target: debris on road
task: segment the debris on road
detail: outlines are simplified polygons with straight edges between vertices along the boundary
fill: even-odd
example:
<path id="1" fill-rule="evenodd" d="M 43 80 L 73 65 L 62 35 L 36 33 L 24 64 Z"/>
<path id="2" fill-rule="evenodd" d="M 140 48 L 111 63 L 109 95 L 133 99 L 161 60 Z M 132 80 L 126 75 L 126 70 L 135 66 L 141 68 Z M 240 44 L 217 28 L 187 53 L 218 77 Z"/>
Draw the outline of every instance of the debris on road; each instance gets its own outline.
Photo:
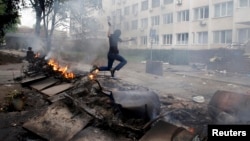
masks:
<path id="1" fill-rule="evenodd" d="M 190 100 L 178 98 L 172 94 L 161 96 L 156 92 L 144 87 L 132 84 L 121 79 L 112 79 L 108 76 L 99 74 L 97 70 L 74 72 L 67 71 L 66 66 L 57 67 L 48 65 L 48 60 L 37 59 L 42 63 L 37 63 L 41 65 L 30 64 L 28 68 L 23 70 L 24 76 L 20 77 L 15 85 L 19 84 L 27 91 L 22 91 L 23 102 L 8 102 L 10 103 L 21 104 L 15 108 L 2 111 L 5 108 L 1 106 L 0 121 L 4 122 L 0 127 L 0 139 L 8 137 L 9 139 L 30 140 L 42 141 L 45 140 L 68 140 L 72 141 L 83 140 L 94 140 L 102 138 L 104 140 L 144 141 L 165 140 L 169 141 L 173 139 L 183 141 L 188 139 L 207 141 L 207 125 L 215 123 L 249 123 L 249 118 L 248 109 L 250 108 L 247 104 L 249 100 L 248 96 L 229 92 L 219 91 L 214 94 L 208 105 L 204 97 L 199 95 Z M 15 133 L 10 136 L 6 129 Z"/>

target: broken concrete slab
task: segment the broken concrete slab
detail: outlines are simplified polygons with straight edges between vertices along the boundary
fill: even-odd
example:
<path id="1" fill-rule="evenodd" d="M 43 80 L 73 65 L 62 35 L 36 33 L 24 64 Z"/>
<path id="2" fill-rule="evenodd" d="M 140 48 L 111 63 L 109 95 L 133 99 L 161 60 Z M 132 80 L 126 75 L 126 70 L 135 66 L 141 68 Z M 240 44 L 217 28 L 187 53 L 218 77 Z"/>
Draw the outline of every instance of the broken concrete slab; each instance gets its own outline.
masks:
<path id="1" fill-rule="evenodd" d="M 48 108 L 43 111 L 41 111 L 40 115 L 31 119 L 27 122 L 23 124 L 23 127 L 28 130 L 35 133 L 40 136 L 48 140 L 53 141 L 62 141 L 60 140 L 66 141 L 70 140 L 70 139 L 87 125 L 92 118 L 93 117 L 91 117 L 85 113 L 80 113 L 82 114 L 75 115 L 70 111 L 70 107 L 69 107 L 65 104 L 63 102 L 57 101 L 59 102 L 54 103 L 48 107 Z"/>
<path id="2" fill-rule="evenodd" d="M 46 94 L 44 95 L 52 96 L 67 90 L 71 88 L 72 86 L 73 88 L 73 84 L 69 83 L 64 83 L 62 84 L 61 84 L 54 86 L 48 88 L 41 91 L 41 93 Z"/>

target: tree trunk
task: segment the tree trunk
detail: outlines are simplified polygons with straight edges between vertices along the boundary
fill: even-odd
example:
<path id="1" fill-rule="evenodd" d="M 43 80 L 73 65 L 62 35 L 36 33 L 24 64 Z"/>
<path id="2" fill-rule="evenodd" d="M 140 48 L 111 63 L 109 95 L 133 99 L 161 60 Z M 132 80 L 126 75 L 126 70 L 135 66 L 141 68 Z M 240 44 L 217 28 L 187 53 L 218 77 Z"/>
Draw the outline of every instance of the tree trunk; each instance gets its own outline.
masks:
<path id="1" fill-rule="evenodd" d="M 31 3 L 33 8 L 34 8 L 34 9 L 36 13 L 36 21 L 35 30 L 35 34 L 36 36 L 40 36 L 40 34 L 41 24 L 40 26 L 42 19 L 42 10 L 40 6 L 39 0 L 30 0 Z"/>
<path id="2" fill-rule="evenodd" d="M 47 18 L 45 15 L 45 11 L 43 11 L 43 22 L 45 35 L 46 43 L 46 52 L 49 52 L 50 48 L 50 42 L 49 39 L 50 41 L 49 37 L 50 39 L 48 32 L 48 25 L 46 21 L 47 21 L 46 17 Z"/>
<path id="3" fill-rule="evenodd" d="M 36 21 L 35 30 L 35 34 L 38 36 L 40 36 L 41 23 L 42 19 L 42 12 L 39 6 L 38 8 L 37 6 L 36 11 Z"/>
<path id="4" fill-rule="evenodd" d="M 47 46 L 48 52 L 51 48 L 52 44 L 52 38 L 54 31 L 55 27 L 55 23 L 57 12 L 58 12 L 59 4 L 58 0 L 55 0 L 54 3 L 53 11 L 51 12 L 52 16 L 51 22 L 48 21 L 48 18 L 46 19 L 47 21 L 48 22 L 44 22 L 44 25 L 47 25 L 45 26 L 46 28 L 45 27 L 46 32 Z M 52 27 L 50 29 L 49 31 L 49 27 Z M 45 21 L 45 17 L 44 20 Z M 50 26 L 49 25 L 50 23 Z"/>

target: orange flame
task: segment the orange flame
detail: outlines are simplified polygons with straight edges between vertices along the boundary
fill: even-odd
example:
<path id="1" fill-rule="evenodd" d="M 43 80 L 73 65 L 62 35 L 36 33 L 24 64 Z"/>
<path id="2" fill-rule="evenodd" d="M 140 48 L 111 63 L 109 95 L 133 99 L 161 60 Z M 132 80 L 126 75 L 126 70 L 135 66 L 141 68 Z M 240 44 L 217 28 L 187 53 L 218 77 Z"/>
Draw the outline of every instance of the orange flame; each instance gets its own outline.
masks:
<path id="1" fill-rule="evenodd" d="M 194 134 L 195 133 L 195 129 L 191 127 L 189 127 L 188 130 L 191 134 Z"/>
<path id="2" fill-rule="evenodd" d="M 99 71 L 99 69 L 96 69 L 94 72 L 96 75 Z"/>
<path id="3" fill-rule="evenodd" d="M 38 51 L 35 55 L 35 58 L 37 58 L 41 55 L 40 54 Z"/>
<path id="4" fill-rule="evenodd" d="M 92 80 L 94 79 L 94 75 L 93 74 L 89 74 L 88 77 L 91 81 Z"/>
<path id="5" fill-rule="evenodd" d="M 58 62 L 57 63 L 54 59 L 50 59 L 48 62 L 48 65 L 52 66 L 53 70 L 56 71 L 60 72 L 65 78 L 70 79 L 74 78 L 76 76 L 71 72 L 66 71 L 68 70 L 68 66 L 63 66 L 65 67 L 60 66 Z"/>
<path id="6" fill-rule="evenodd" d="M 91 72 L 88 76 L 88 77 L 90 80 L 94 80 L 97 75 L 99 71 L 99 69 L 95 69 L 95 70 Z"/>

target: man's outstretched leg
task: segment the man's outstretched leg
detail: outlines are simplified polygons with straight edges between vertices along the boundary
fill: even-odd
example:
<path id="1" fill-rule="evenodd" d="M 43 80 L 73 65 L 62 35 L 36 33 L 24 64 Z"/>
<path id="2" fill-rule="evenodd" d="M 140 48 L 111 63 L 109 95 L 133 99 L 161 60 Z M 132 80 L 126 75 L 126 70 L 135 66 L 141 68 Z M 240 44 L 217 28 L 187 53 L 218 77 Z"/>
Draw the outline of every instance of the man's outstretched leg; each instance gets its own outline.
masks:
<path id="1" fill-rule="evenodd" d="M 108 54 L 108 58 L 107 56 L 108 60 L 108 62 L 107 66 L 102 66 L 98 68 L 100 72 L 101 71 L 110 71 L 114 62 L 114 60 L 115 60 L 113 55 L 112 54 Z"/>
<path id="2" fill-rule="evenodd" d="M 123 66 L 127 64 L 127 60 L 126 60 L 121 56 L 118 54 L 116 55 L 115 56 L 115 60 L 119 61 L 120 62 L 115 68 L 111 70 L 111 76 L 114 77 L 114 75 L 115 71 L 119 71 Z"/>

